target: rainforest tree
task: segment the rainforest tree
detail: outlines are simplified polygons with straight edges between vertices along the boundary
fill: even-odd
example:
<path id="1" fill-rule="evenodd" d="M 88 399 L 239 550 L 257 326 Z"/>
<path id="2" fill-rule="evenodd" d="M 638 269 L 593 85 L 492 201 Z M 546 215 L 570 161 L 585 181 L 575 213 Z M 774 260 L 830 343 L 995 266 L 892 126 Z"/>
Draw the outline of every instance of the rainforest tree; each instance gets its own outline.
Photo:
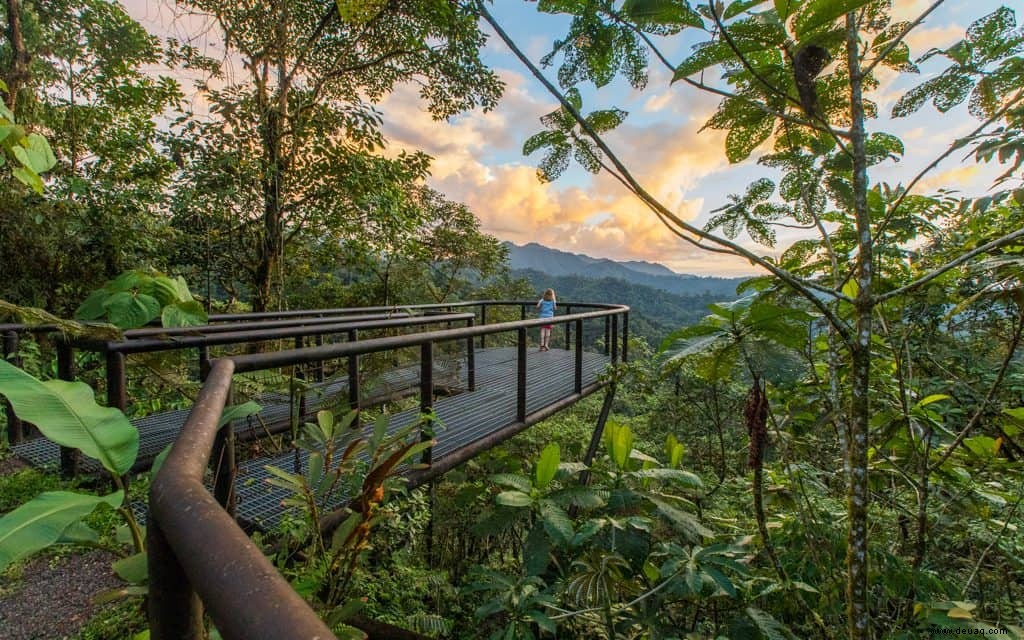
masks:
<path id="1" fill-rule="evenodd" d="M 181 96 L 176 83 L 167 76 L 149 74 L 144 68 L 162 62 L 164 48 L 116 3 L 105 0 L 56 0 L 52 2 L 27 1 L 7 3 L 7 37 L 0 45 L 0 63 L 10 90 L 6 96 L 21 126 L 48 139 L 53 153 L 46 199 L 13 181 L 7 181 L 0 202 L 4 222 L 0 239 L 5 275 L 0 296 L 14 301 L 46 307 L 59 313 L 73 309 L 84 293 L 131 266 L 147 263 L 160 267 L 168 226 L 163 211 L 173 164 L 160 150 L 157 120 L 175 107 Z M 42 181 L 29 185 L 42 192 Z"/>
<path id="2" fill-rule="evenodd" d="M 493 107 L 502 89 L 498 80 L 478 59 L 484 40 L 474 14 L 461 4 L 416 0 L 382 3 L 351 3 L 317 0 L 275 0 L 254 6 L 227 0 L 191 0 L 183 4 L 214 19 L 229 50 L 243 62 L 240 76 L 230 76 L 218 65 L 204 64 L 213 75 L 200 86 L 214 117 L 208 122 L 190 119 L 181 130 L 187 140 L 181 151 L 188 168 L 179 207 L 186 211 L 224 211 L 236 245 L 235 258 L 257 309 L 266 309 L 278 299 L 286 244 L 305 231 L 316 232 L 350 222 L 364 203 L 360 194 L 377 187 L 389 215 L 399 215 L 404 208 L 396 195 L 427 170 L 423 154 L 404 154 L 388 160 L 374 154 L 385 146 L 380 129 L 381 117 L 373 105 L 403 83 L 417 83 L 427 108 L 439 120 L 474 106 Z"/>
<path id="3" fill-rule="evenodd" d="M 962 41 L 944 50 L 927 52 L 924 57 L 944 56 L 950 64 L 941 74 L 907 92 L 894 106 L 893 117 L 909 116 L 930 101 L 941 114 L 966 101 L 979 124 L 969 135 L 949 141 L 948 148 L 905 184 L 889 185 L 871 176 L 905 151 L 898 136 L 868 127 L 879 111 L 873 97 L 882 67 L 904 75 L 918 72 L 906 39 L 942 2 L 933 3 L 912 21 L 895 22 L 888 2 L 876 0 L 824 0 L 769 3 L 757 0 L 699 4 L 658 0 L 540 0 L 538 11 L 570 15 L 570 30 L 541 62 L 559 67 L 556 87 L 505 33 L 482 1 L 477 5 L 481 15 L 560 104 L 543 121 L 547 129 L 525 141 L 524 153 L 546 150 L 537 172 L 543 180 L 556 179 L 574 157 L 586 170 L 609 172 L 682 240 L 702 249 L 740 256 L 768 272 L 770 289 L 797 295 L 822 322 L 823 406 L 836 431 L 844 462 L 847 519 L 846 592 L 848 637 L 859 639 L 873 636 L 868 594 L 868 539 L 871 465 L 868 454 L 882 444 L 874 424 L 879 408 L 872 387 L 884 358 L 875 352 L 879 315 L 945 277 L 955 277 L 993 255 L 1019 251 L 1024 228 L 998 222 L 973 231 L 972 242 L 934 255 L 925 265 L 913 264 L 914 244 L 937 240 L 961 207 L 974 212 L 972 201 L 950 204 L 946 196 L 920 193 L 919 182 L 947 157 L 985 140 L 990 157 L 1019 157 L 1019 142 L 1006 126 L 1024 99 L 1024 41 L 1012 10 L 1004 7 L 973 22 Z M 615 108 L 585 111 L 578 86 L 590 82 L 600 88 L 621 74 L 636 90 L 645 88 L 651 59 L 670 70 L 673 81 L 721 97 L 718 109 L 705 126 L 727 131 L 725 153 L 731 163 L 743 161 L 765 142 L 771 149 L 757 160 L 782 179 L 760 178 L 723 208 L 703 229 L 688 223 L 651 195 L 603 136 L 623 121 L 627 113 Z M 743 231 L 758 244 L 773 247 L 780 225 L 797 225 L 817 233 L 817 238 L 799 241 L 774 260 L 735 240 Z M 926 470 L 952 456 L 978 422 L 971 418 L 952 437 L 922 440 Z M 663 44 L 685 32 L 703 35 L 691 56 L 670 60 Z M 1007 216 L 1018 216 L 1024 197 L 1005 188 L 981 204 L 1001 203 Z M 1018 341 L 1010 338 L 997 360 L 1011 361 Z"/>

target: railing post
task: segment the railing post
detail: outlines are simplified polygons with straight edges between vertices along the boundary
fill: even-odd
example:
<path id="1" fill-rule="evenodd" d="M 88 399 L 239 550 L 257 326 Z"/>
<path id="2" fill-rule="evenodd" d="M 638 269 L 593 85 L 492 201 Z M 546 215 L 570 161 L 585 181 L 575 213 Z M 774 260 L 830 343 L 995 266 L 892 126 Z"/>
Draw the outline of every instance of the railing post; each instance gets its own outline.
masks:
<path id="1" fill-rule="evenodd" d="M 622 359 L 623 363 L 626 363 L 628 359 L 629 321 L 629 316 L 628 312 L 622 313 Z"/>
<path id="2" fill-rule="evenodd" d="M 526 394 L 527 372 L 527 331 L 525 327 L 520 327 L 517 331 L 517 387 L 516 418 L 518 422 L 525 422 L 526 414 Z"/>
<path id="3" fill-rule="evenodd" d="M 566 350 L 570 349 L 571 337 L 571 331 L 572 323 L 568 321 L 565 325 L 565 348 Z M 571 315 L 571 305 L 565 305 L 565 315 Z"/>
<path id="4" fill-rule="evenodd" d="M 57 375 L 60 380 L 73 381 L 75 377 L 74 350 L 70 343 L 62 339 L 57 343 Z M 65 477 L 73 477 L 77 474 L 78 468 L 79 453 L 76 449 L 60 446 L 60 459 L 61 475 Z"/>
<path id="5" fill-rule="evenodd" d="M 616 390 L 616 386 L 613 381 L 607 389 L 597 423 L 587 450 L 585 454 L 583 462 L 588 468 L 580 472 L 580 484 L 586 486 L 589 482 L 590 474 L 589 467 L 592 463 L 594 458 L 601 443 L 604 428 L 610 413 Z"/>
<path id="6" fill-rule="evenodd" d="M 618 338 L 618 315 L 611 315 L 611 354 L 610 359 L 612 364 L 616 364 L 618 361 L 618 353 L 619 349 Z"/>
<path id="7" fill-rule="evenodd" d="M 199 366 L 199 378 L 201 382 L 205 381 L 210 371 L 210 354 L 208 345 L 203 345 L 198 348 Z"/>
<path id="8" fill-rule="evenodd" d="M 205 637 L 205 626 L 202 602 L 192 587 L 183 569 L 161 529 L 158 521 L 151 516 L 146 528 L 148 569 L 148 617 L 151 640 L 199 640 Z"/>
<path id="9" fill-rule="evenodd" d="M 578 394 L 582 392 L 582 375 L 583 353 L 583 320 L 579 319 L 575 321 L 576 326 L 575 339 L 574 368 L 574 391 Z"/>
<path id="10" fill-rule="evenodd" d="M 475 354 L 474 339 L 470 337 L 466 339 L 467 359 L 467 391 L 475 391 L 476 386 L 475 373 Z M 467 328 L 472 328 L 474 325 L 474 317 L 467 319 Z"/>
<path id="11" fill-rule="evenodd" d="M 433 410 L 433 395 L 434 391 L 433 378 L 433 343 L 428 341 L 421 345 L 420 398 L 420 441 L 428 441 L 434 439 L 433 424 L 429 416 Z M 432 446 L 423 451 L 421 459 L 422 464 L 430 465 L 432 461 Z"/>
<path id="12" fill-rule="evenodd" d="M 125 365 L 125 354 L 118 352 L 108 352 L 106 356 L 107 406 L 119 408 L 123 413 L 127 406 L 126 378 Z"/>
<path id="13" fill-rule="evenodd" d="M 234 481 L 236 473 L 235 440 L 235 432 L 233 423 L 228 423 L 219 429 L 214 440 L 211 461 L 214 465 L 214 496 L 218 503 L 222 505 L 229 515 L 235 517 L 235 502 Z M 229 389 L 225 406 L 231 406 L 233 402 L 233 389 Z"/>
<path id="14" fill-rule="evenodd" d="M 356 354 L 348 356 L 348 381 L 349 403 L 349 410 L 359 411 L 360 407 L 359 363 L 359 356 Z M 358 340 L 358 331 L 353 329 L 348 331 L 348 341 L 353 343 Z"/>
<path id="15" fill-rule="evenodd" d="M 4 402 L 8 437 L 9 444 L 18 444 L 22 442 L 24 438 L 24 429 L 22 421 L 16 416 L 10 403 L 5 400 Z M 0 356 L 9 361 L 12 365 L 20 367 L 21 363 L 18 355 L 19 349 L 19 337 L 17 331 L 9 331 L 4 334 L 3 341 L 3 352 Z"/>
<path id="16" fill-rule="evenodd" d="M 604 316 L 604 354 L 609 356 L 610 350 L 610 316 Z"/>
<path id="17" fill-rule="evenodd" d="M 481 304 L 481 325 L 487 325 L 487 314 L 488 304 Z M 485 348 L 486 340 L 486 335 L 480 335 L 480 348 L 483 349 Z"/>
<path id="18" fill-rule="evenodd" d="M 526 312 L 527 306 L 524 302 L 522 305 L 521 303 L 521 320 L 525 320 L 526 318 Z"/>
<path id="19" fill-rule="evenodd" d="M 315 382 L 322 382 L 324 370 L 323 362 L 321 359 L 313 369 L 314 379 Z M 314 343 L 318 348 L 324 344 L 324 335 L 317 333 L 314 338 Z"/>
<path id="20" fill-rule="evenodd" d="M 306 373 L 304 365 L 294 365 L 295 378 L 300 382 L 299 388 L 298 409 L 298 420 L 301 425 L 307 414 L 307 389 L 305 383 L 306 377 Z M 306 345 L 303 336 L 296 336 L 294 339 L 294 348 L 301 349 Z"/>

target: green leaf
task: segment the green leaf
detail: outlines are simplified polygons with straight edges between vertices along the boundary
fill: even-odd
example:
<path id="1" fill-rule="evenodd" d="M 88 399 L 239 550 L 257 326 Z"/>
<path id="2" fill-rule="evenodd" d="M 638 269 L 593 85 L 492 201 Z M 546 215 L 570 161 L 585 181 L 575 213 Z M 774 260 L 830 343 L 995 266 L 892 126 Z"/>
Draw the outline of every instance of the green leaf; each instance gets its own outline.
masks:
<path id="1" fill-rule="evenodd" d="M 106 313 L 106 309 L 104 303 L 110 294 L 106 289 L 99 289 L 91 294 L 77 309 L 74 314 L 75 319 L 88 321 L 97 320 L 103 317 Z"/>
<path id="2" fill-rule="evenodd" d="M 630 454 L 632 451 L 634 438 L 631 430 L 628 426 L 615 423 L 610 421 L 606 426 L 606 444 L 609 454 L 613 461 L 620 470 L 626 470 L 628 463 Z"/>
<path id="3" fill-rule="evenodd" d="M 774 0 L 774 4 L 778 18 L 784 21 L 791 15 L 799 10 L 804 0 Z"/>
<path id="4" fill-rule="evenodd" d="M 768 0 L 738 0 L 731 3 L 725 10 L 722 16 L 723 19 L 728 20 L 746 11 L 767 1 Z"/>
<path id="5" fill-rule="evenodd" d="M 539 506 L 539 510 L 544 527 L 548 534 L 560 544 L 565 545 L 574 538 L 574 533 L 571 520 L 566 512 L 553 502 L 548 500 L 543 500 Z"/>
<path id="6" fill-rule="evenodd" d="M 182 300 L 179 294 L 177 282 L 170 278 L 163 276 L 152 278 L 143 292 L 155 297 L 161 306 L 166 306 Z"/>
<path id="7" fill-rule="evenodd" d="M 126 582 L 137 585 L 146 583 L 148 579 L 148 568 L 147 553 L 143 551 L 117 561 L 113 563 L 112 568 L 119 577 Z"/>
<path id="8" fill-rule="evenodd" d="M 518 491 L 507 491 L 499 494 L 495 499 L 498 504 L 511 507 L 526 507 L 532 505 L 532 499 L 528 494 Z"/>
<path id="9" fill-rule="evenodd" d="M 547 445 L 542 452 L 535 469 L 535 482 L 537 487 L 541 489 L 546 488 L 556 474 L 558 470 L 560 459 L 560 451 L 559 446 L 555 441 Z"/>
<path id="10" fill-rule="evenodd" d="M 759 111 L 756 116 L 742 121 L 737 121 L 729 130 L 726 137 L 725 149 L 728 160 L 732 163 L 738 163 L 749 157 L 750 153 L 768 138 L 774 129 L 775 119 L 772 115 Z"/>
<path id="11" fill-rule="evenodd" d="M 222 427 L 232 421 L 241 419 L 249 416 L 258 414 L 262 409 L 261 405 L 251 400 L 241 404 L 229 406 L 224 409 L 218 422 L 218 428 Z"/>
<path id="12" fill-rule="evenodd" d="M 0 359 L 0 394 L 6 396 L 18 417 L 37 426 L 44 436 L 61 445 L 78 449 L 88 456 L 99 460 L 106 470 L 119 475 L 125 474 L 135 462 L 138 450 L 139 437 L 138 432 L 121 411 L 115 408 L 99 406 L 95 401 L 92 389 L 84 383 L 53 380 L 43 382 Z"/>
<path id="13" fill-rule="evenodd" d="M 336 553 L 345 548 L 350 536 L 355 529 L 362 521 L 362 515 L 359 513 L 353 513 L 337 528 L 332 536 L 331 550 Z"/>
<path id="14" fill-rule="evenodd" d="M 670 480 L 685 487 L 695 489 L 702 489 L 703 485 L 700 477 L 693 473 L 677 469 L 669 468 L 655 468 L 635 471 L 632 475 L 639 478 L 648 478 L 660 480 Z"/>
<path id="15" fill-rule="evenodd" d="M 735 54 L 730 46 L 724 41 L 717 40 L 700 44 L 693 54 L 678 65 L 673 75 L 674 82 L 695 74 L 709 67 L 732 60 Z"/>
<path id="16" fill-rule="evenodd" d="M 151 480 L 155 479 L 157 474 L 158 474 L 171 450 L 173 443 L 172 443 L 165 446 L 155 458 L 149 472 Z"/>
<path id="17" fill-rule="evenodd" d="M 330 627 L 334 627 L 349 619 L 361 610 L 366 604 L 364 600 L 360 598 L 354 598 L 334 609 L 327 616 L 326 621 Z"/>
<path id="18" fill-rule="evenodd" d="M 99 533 L 80 520 L 72 523 L 61 533 L 60 538 L 55 542 L 58 544 L 96 544 L 99 540 Z"/>
<path id="19" fill-rule="evenodd" d="M 1001 441 L 987 436 L 977 436 L 964 439 L 963 444 L 969 451 L 982 458 L 991 458 L 998 454 L 1001 445 Z"/>
<path id="20" fill-rule="evenodd" d="M 98 506 L 105 503 L 116 509 L 123 502 L 124 494 L 120 491 L 104 496 L 59 491 L 44 493 L 0 518 L 0 573 L 13 562 L 28 556 L 57 542 L 68 527 L 91 513 Z"/>
<path id="21" fill-rule="evenodd" d="M 544 526 L 538 523 L 529 532 L 523 546 L 523 563 L 527 576 L 540 575 L 547 567 L 550 561 L 550 553 L 551 547 L 550 540 L 545 533 Z"/>
<path id="22" fill-rule="evenodd" d="M 688 535 L 693 539 L 699 539 L 703 537 L 713 537 L 715 533 L 700 523 L 694 515 L 683 511 L 672 505 L 668 501 L 652 496 L 647 496 L 648 500 L 655 506 L 659 514 L 669 522 L 678 530 Z"/>
<path id="23" fill-rule="evenodd" d="M 767 640 L 796 640 L 796 636 L 784 625 L 767 613 L 754 607 L 747 607 L 746 612 L 749 617 L 757 626 L 764 635 Z"/>
<path id="24" fill-rule="evenodd" d="M 490 481 L 500 485 L 518 490 L 524 492 L 529 492 L 531 488 L 531 484 L 528 478 L 518 475 L 506 473 L 496 474 L 489 477 Z"/>
<path id="25" fill-rule="evenodd" d="M 684 2 L 677 0 L 626 0 L 622 7 L 622 13 L 642 25 L 665 25 L 703 27 L 701 16 L 694 11 Z"/>
<path id="26" fill-rule="evenodd" d="M 208 316 L 200 303 L 193 300 L 177 302 L 164 307 L 161 317 L 163 327 L 179 327 L 198 326 L 207 324 L 208 320 Z"/>
<path id="27" fill-rule="evenodd" d="M 834 21 L 848 13 L 856 10 L 865 5 L 869 4 L 871 0 L 810 0 L 796 15 L 793 26 L 795 34 L 800 41 L 822 27 L 831 25 Z"/>
<path id="28" fill-rule="evenodd" d="M 25 167 L 14 167 L 11 174 L 20 182 L 31 188 L 37 193 L 42 195 L 44 191 L 44 185 L 40 176 L 30 169 Z"/>
<path id="29" fill-rule="evenodd" d="M 920 408 L 939 401 L 950 399 L 951 396 L 944 394 L 931 394 L 922 399 L 915 404 L 915 408 L 916 407 Z"/>
<path id="30" fill-rule="evenodd" d="M 108 319 L 113 324 L 122 329 L 127 329 L 143 327 L 160 314 L 160 306 L 158 301 L 151 296 L 145 294 L 126 291 L 120 291 L 110 296 L 104 303 Z"/>
<path id="31" fill-rule="evenodd" d="M 25 141 L 23 142 L 30 162 L 28 164 L 38 175 L 51 169 L 55 166 L 57 161 L 46 138 L 36 133 L 33 133 L 28 135 Z"/>

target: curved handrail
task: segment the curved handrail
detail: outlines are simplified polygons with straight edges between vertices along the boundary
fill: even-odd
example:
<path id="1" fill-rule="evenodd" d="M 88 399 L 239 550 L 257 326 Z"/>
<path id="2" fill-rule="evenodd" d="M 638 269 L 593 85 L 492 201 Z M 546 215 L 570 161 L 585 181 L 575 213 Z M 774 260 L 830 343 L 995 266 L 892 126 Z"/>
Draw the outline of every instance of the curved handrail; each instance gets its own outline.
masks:
<path id="1" fill-rule="evenodd" d="M 326 345 L 231 357 L 239 373 L 276 367 L 303 364 L 317 360 L 343 357 L 424 345 L 428 343 L 450 341 L 548 325 L 560 324 L 628 313 L 629 307 L 625 305 L 598 305 L 592 303 L 588 306 L 600 306 L 602 310 L 580 313 L 568 314 L 546 318 L 537 318 L 484 325 L 480 325 L 365 340 L 357 342 Z"/>
<path id="2" fill-rule="evenodd" d="M 156 640 L 202 637 L 204 604 L 222 636 L 228 640 L 297 638 L 328 640 L 336 638 L 308 604 L 292 588 L 202 483 L 217 438 L 219 418 L 228 402 L 233 373 L 419 345 L 428 356 L 435 342 L 467 339 L 514 330 L 518 336 L 520 379 L 524 374 L 526 329 L 537 326 L 575 322 L 579 328 L 589 318 L 610 317 L 613 323 L 622 316 L 623 359 L 628 338 L 628 305 L 572 303 L 572 307 L 590 307 L 598 310 L 560 316 L 464 327 L 356 342 L 215 359 L 182 431 L 150 487 L 150 521 L 147 531 L 150 594 L 149 601 L 150 637 Z M 576 330 L 577 363 L 583 334 Z M 430 390 L 430 362 L 423 369 Z M 517 301 L 510 304 L 534 304 Z"/>
<path id="3" fill-rule="evenodd" d="M 260 638 L 274 639 L 297 638 L 329 640 L 336 637 L 204 487 L 203 477 L 217 433 L 219 417 L 228 399 L 234 366 L 228 359 L 215 362 L 181 434 L 150 487 L 150 517 L 147 534 L 150 579 L 149 598 L 150 637 L 156 640 L 203 637 L 201 629 L 204 603 L 222 636 L 227 639 Z M 193 588 L 198 599 L 191 596 Z"/>

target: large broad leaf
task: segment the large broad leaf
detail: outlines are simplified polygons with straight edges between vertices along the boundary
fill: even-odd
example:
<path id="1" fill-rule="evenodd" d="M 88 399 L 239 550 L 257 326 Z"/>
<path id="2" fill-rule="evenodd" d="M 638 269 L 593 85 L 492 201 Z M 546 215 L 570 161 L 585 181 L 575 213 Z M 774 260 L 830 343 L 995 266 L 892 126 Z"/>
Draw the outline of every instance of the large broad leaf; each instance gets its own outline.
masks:
<path id="1" fill-rule="evenodd" d="M 642 25 L 663 25 L 703 27 L 703 21 L 700 15 L 691 9 L 687 3 L 676 0 L 626 0 L 622 6 L 622 13 Z"/>
<path id="2" fill-rule="evenodd" d="M 754 607 L 748 607 L 745 612 L 757 626 L 767 640 L 795 640 L 796 636 L 784 625 L 767 613 Z"/>
<path id="3" fill-rule="evenodd" d="M 822 27 L 831 25 L 835 20 L 869 3 L 870 0 L 810 0 L 796 15 L 793 26 L 798 39 L 802 41 L 806 36 L 810 36 L 813 32 Z"/>
<path id="4" fill-rule="evenodd" d="M 4 570 L 10 563 L 30 555 L 59 541 L 67 529 L 92 512 L 98 505 L 105 503 L 117 509 L 123 501 L 123 492 L 119 491 L 104 497 L 70 492 L 47 492 L 0 518 L 0 571 Z"/>
<path id="5" fill-rule="evenodd" d="M 121 476 L 133 466 L 137 455 L 139 440 L 138 432 L 119 409 L 99 406 L 95 401 L 92 389 L 84 383 L 55 380 L 42 382 L 8 363 L 0 359 L 0 394 L 7 398 L 18 417 L 37 426 L 46 437 L 60 445 L 81 450 L 85 455 L 97 459 L 110 472 Z"/>
<path id="6" fill-rule="evenodd" d="M 498 504 L 511 507 L 526 507 L 532 504 L 532 499 L 528 494 L 518 491 L 513 490 L 500 493 L 495 499 Z"/>
<path id="7" fill-rule="evenodd" d="M 170 304 L 164 307 L 161 317 L 163 327 L 183 327 L 205 325 L 208 321 L 208 316 L 200 303 L 193 300 L 181 301 Z"/>
<path id="8" fill-rule="evenodd" d="M 145 294 L 126 291 L 120 291 L 107 298 L 104 305 L 109 321 L 116 326 L 123 329 L 142 327 L 160 315 L 160 305 L 156 298 Z"/>
<path id="9" fill-rule="evenodd" d="M 545 447 L 537 464 L 535 471 L 535 478 L 536 486 L 542 489 L 546 487 L 555 476 L 558 470 L 560 457 L 560 451 L 558 443 L 552 442 Z"/>
<path id="10" fill-rule="evenodd" d="M 148 576 L 148 568 L 147 553 L 143 551 L 117 561 L 113 564 L 113 568 L 116 574 L 123 580 L 131 584 L 143 584 L 147 582 Z"/>

